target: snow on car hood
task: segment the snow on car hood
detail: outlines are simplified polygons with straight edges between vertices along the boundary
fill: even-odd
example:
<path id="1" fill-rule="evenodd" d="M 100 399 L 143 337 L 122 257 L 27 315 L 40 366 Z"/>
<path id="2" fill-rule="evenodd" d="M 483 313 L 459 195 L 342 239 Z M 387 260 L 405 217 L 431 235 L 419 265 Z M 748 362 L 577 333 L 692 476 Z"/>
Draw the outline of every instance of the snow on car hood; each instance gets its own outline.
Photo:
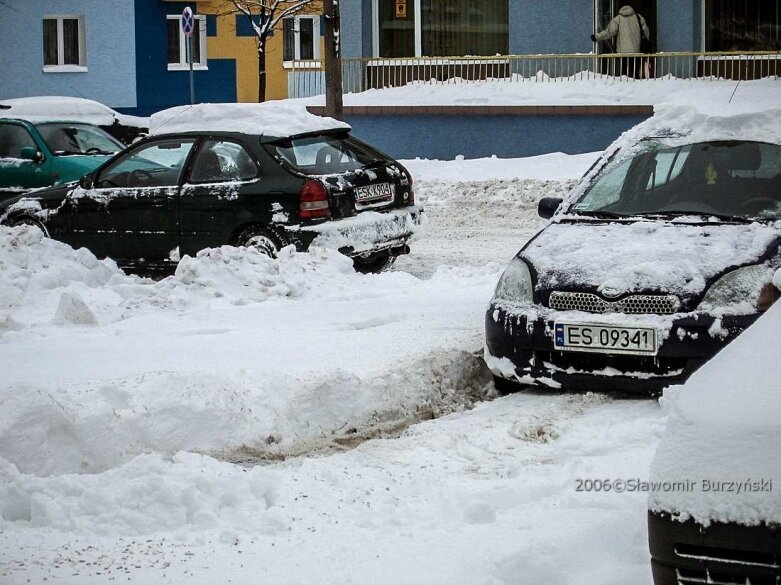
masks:
<path id="1" fill-rule="evenodd" d="M 631 223 L 555 223 L 550 225 L 528 244 L 521 254 L 537 271 L 537 288 L 549 290 L 570 287 L 593 287 L 612 296 L 633 292 L 656 290 L 689 296 L 701 293 L 711 279 L 729 267 L 754 263 L 781 234 L 779 226 L 756 223 L 748 225 L 715 224 L 711 225 L 688 225 L 665 222 L 640 221 Z"/>
<path id="2" fill-rule="evenodd" d="M 350 130 L 350 125 L 334 119 L 311 114 L 303 105 L 280 101 L 270 101 L 258 104 L 244 103 L 218 104 L 200 104 L 175 107 L 153 114 L 150 123 L 150 134 L 174 133 L 194 131 L 239 132 L 247 134 L 284 137 L 307 133 L 339 129 Z"/>

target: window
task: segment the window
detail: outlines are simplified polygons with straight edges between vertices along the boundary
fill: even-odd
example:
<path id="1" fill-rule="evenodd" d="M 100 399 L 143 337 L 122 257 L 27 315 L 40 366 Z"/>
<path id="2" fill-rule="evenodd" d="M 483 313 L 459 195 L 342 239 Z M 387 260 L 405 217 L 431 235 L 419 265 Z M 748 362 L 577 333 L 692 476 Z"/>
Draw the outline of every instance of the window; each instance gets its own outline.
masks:
<path id="1" fill-rule="evenodd" d="M 96 187 L 103 188 L 128 187 L 132 188 L 147 187 L 165 187 L 178 185 L 182 170 L 188 155 L 193 145 L 194 140 L 175 140 L 169 139 L 148 144 L 121 157 L 102 172 L 96 182 Z"/>
<path id="2" fill-rule="evenodd" d="M 242 146 L 234 142 L 207 140 L 202 144 L 194 161 L 190 175 L 190 180 L 195 183 L 208 183 L 246 181 L 256 178 L 258 174 L 258 168 L 252 157 Z"/>
<path id="3" fill-rule="evenodd" d="M 121 144 L 99 127 L 87 124 L 67 123 L 46 123 L 35 126 L 51 152 L 57 155 L 88 154 L 114 154 L 123 148 Z"/>
<path id="4" fill-rule="evenodd" d="M 283 19 L 283 61 L 287 62 L 295 60 L 311 60 L 319 58 L 319 16 L 296 16 Z"/>
<path id="5" fill-rule="evenodd" d="M 305 175 L 313 176 L 348 172 L 357 170 L 385 159 L 381 154 L 354 138 L 331 135 L 316 136 L 288 139 L 267 145 L 267 149 L 284 165 Z"/>
<path id="6" fill-rule="evenodd" d="M 753 0 L 749 2 L 742 0 L 704 0 L 704 47 L 706 51 L 718 52 L 749 51 L 776 51 L 781 49 L 781 0 Z"/>
<path id="7" fill-rule="evenodd" d="M 375 49 L 378 57 L 451 56 L 480 56 L 503 55 L 509 53 L 509 13 L 508 0 L 376 0 L 376 28 Z"/>
<path id="8" fill-rule="evenodd" d="M 181 26 L 180 15 L 167 15 L 167 52 L 168 70 L 189 70 L 188 49 L 188 38 L 182 31 Z M 207 41 L 206 26 L 206 19 L 204 15 L 195 15 L 194 20 L 194 27 L 192 35 L 193 59 L 193 69 L 207 69 L 207 54 L 206 45 Z"/>
<path id="9" fill-rule="evenodd" d="M 43 21 L 43 63 L 45 72 L 77 72 L 86 71 L 84 23 L 83 16 L 44 16 Z"/>
<path id="10" fill-rule="evenodd" d="M 32 147 L 38 150 L 36 144 L 26 128 L 18 124 L 0 124 L 0 158 L 22 159 L 21 153 L 22 149 Z"/>

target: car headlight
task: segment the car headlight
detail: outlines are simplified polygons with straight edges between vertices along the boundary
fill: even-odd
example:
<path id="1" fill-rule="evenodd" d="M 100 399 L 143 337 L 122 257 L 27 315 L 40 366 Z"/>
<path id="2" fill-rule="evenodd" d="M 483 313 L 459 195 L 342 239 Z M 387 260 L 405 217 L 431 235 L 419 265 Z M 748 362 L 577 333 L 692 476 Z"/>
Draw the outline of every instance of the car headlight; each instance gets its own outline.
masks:
<path id="1" fill-rule="evenodd" d="M 773 270 L 765 265 L 754 265 L 737 269 L 723 276 L 711 286 L 700 304 L 699 309 L 706 311 L 729 309 L 733 312 L 742 313 L 767 310 L 780 296 L 779 291 L 773 284 Z"/>
<path id="2" fill-rule="evenodd" d="M 528 266 L 524 261 L 517 257 L 515 257 L 506 269 L 499 281 L 494 294 L 494 298 L 498 300 L 505 300 L 518 303 L 531 303 L 533 299 L 533 288 L 531 276 Z"/>

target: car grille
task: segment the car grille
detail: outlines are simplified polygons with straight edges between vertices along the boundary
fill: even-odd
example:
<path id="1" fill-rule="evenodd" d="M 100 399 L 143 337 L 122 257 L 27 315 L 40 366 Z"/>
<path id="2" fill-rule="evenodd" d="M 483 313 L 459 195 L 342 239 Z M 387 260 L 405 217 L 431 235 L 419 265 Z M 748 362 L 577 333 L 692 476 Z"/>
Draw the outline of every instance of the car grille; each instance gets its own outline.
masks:
<path id="1" fill-rule="evenodd" d="M 596 294 L 580 292 L 561 292 L 557 291 L 551 293 L 549 300 L 549 307 L 558 310 L 572 310 L 595 313 L 654 314 L 667 315 L 676 313 L 681 305 L 677 297 L 670 295 L 631 295 L 616 301 L 608 301 Z"/>
<path id="2" fill-rule="evenodd" d="M 781 584 L 780 560 L 773 552 L 767 553 L 692 545 L 677 544 L 674 549 L 677 556 L 687 559 L 699 561 L 706 564 L 706 568 L 696 569 L 676 569 L 677 585 L 711 584 L 716 585 L 777 585 Z"/>

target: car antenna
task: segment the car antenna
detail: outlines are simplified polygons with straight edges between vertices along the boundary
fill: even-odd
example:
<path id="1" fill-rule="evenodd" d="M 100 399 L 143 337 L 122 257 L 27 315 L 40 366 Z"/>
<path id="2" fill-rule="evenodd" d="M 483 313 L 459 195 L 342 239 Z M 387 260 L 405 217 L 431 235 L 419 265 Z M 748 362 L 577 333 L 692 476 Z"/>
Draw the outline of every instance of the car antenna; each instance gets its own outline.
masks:
<path id="1" fill-rule="evenodd" d="M 733 91 L 728 103 L 731 103 L 734 96 L 742 80 L 739 79 Z"/>
<path id="2" fill-rule="evenodd" d="M 181 112 L 170 118 L 166 120 L 155 129 L 158 131 L 177 118 L 183 114 L 194 106 L 194 104 L 184 106 Z"/>

